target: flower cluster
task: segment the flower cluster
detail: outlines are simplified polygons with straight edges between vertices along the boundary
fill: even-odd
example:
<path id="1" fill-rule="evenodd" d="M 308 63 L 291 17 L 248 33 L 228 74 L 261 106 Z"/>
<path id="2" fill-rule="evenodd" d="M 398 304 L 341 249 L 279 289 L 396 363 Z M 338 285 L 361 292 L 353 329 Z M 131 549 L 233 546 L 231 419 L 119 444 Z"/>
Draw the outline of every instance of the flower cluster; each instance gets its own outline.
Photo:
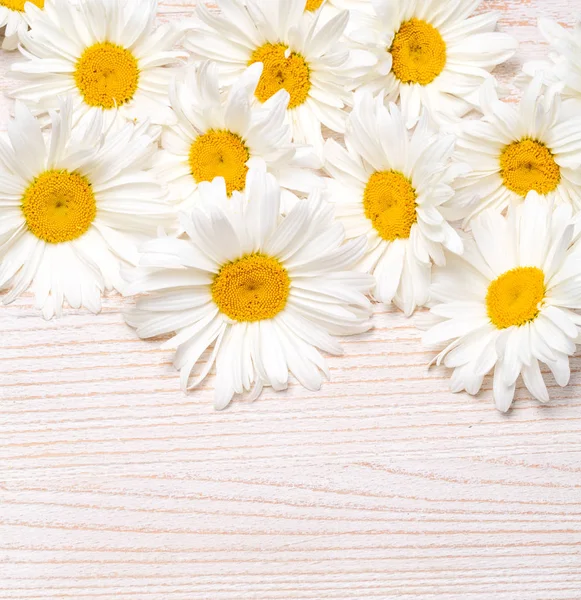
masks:
<path id="1" fill-rule="evenodd" d="M 318 390 L 329 373 L 323 353 L 341 354 L 337 337 L 364 333 L 372 327 L 372 301 L 397 305 L 408 317 L 421 307 L 429 308 L 425 345 L 441 348 L 434 362 L 452 368 L 451 389 L 476 394 L 491 371 L 496 408 L 505 412 L 511 406 L 518 377 L 539 402 L 550 400 L 540 365 L 546 365 L 560 386 L 570 381 L 569 360 L 581 335 L 581 107 L 581 27 L 571 31 L 544 19 L 539 26 L 552 47 L 547 61 L 527 63 L 516 81 L 524 89 L 519 106 L 504 100 L 492 71 L 517 53 L 516 40 L 497 30 L 497 12 L 477 12 L 479 0 L 217 0 L 217 10 L 198 2 L 193 20 L 157 25 L 157 0 L 0 0 L 3 51 L 18 49 L 23 59 L 12 64 L 14 116 L 0 145 L 0 287 L 5 305 L 29 289 L 45 319 L 61 315 L 65 304 L 99 313 L 102 294 L 109 289 L 137 298 L 125 319 L 141 338 L 164 337 L 163 346 L 174 350 L 183 390 L 194 389 L 215 369 L 215 407 L 225 408 L 236 394 L 256 398 L 265 386 L 284 391 L 291 376 L 307 389 Z"/>

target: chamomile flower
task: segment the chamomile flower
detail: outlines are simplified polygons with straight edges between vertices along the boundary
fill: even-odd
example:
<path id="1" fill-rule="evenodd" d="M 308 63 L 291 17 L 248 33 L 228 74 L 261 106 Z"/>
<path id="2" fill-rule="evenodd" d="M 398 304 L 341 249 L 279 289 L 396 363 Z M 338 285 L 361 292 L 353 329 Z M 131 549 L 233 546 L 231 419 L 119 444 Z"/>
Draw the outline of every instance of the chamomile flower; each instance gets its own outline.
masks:
<path id="1" fill-rule="evenodd" d="M 189 216 L 181 214 L 188 239 L 166 237 L 150 241 L 143 248 L 142 268 L 134 272 L 129 291 L 136 294 L 147 293 L 127 316 L 127 322 L 143 338 L 176 333 L 164 346 L 178 349 L 173 362 L 179 371 L 183 390 L 198 387 L 215 364 L 216 370 L 215 408 L 227 407 L 234 395 L 251 391 L 255 398 L 266 384 L 278 391 L 287 388 L 290 372 L 306 389 L 317 390 L 328 373 L 325 361 L 318 350 L 340 355 L 341 347 L 333 337 L 360 333 L 370 329 L 370 304 L 365 296 L 372 284 L 372 277 L 350 270 L 364 252 L 365 238 L 344 242 L 344 230 L 332 217 L 332 207 L 315 195 L 308 201 L 297 203 L 287 216 L 280 217 L 280 188 L 271 174 L 251 170 L 244 195 L 236 192 L 228 199 L 225 182 L 221 178 L 200 185 L 202 200 Z M 208 360 L 199 361 L 207 349 L 211 351 Z"/>
<path id="2" fill-rule="evenodd" d="M 318 13 L 305 15 L 306 0 L 216 0 L 221 12 L 217 15 L 210 12 L 202 2 L 196 6 L 200 23 L 187 34 L 184 44 L 198 57 L 216 61 L 226 84 L 230 84 L 243 74 L 247 66 L 263 62 L 264 68 L 254 95 L 259 103 L 265 103 L 282 88 L 290 95 L 287 116 L 295 142 L 309 144 L 318 149 L 322 149 L 321 123 L 336 132 L 343 132 L 345 121 L 344 105 L 351 98 L 348 90 L 359 63 L 371 57 L 362 54 L 352 55 L 339 41 L 348 21 L 349 13 L 345 10 L 321 26 Z"/>
<path id="3" fill-rule="evenodd" d="M 451 185 L 458 174 L 465 171 L 465 166 L 451 162 L 455 137 L 433 134 L 430 130 L 425 116 L 410 137 L 398 108 L 393 103 L 387 108 L 381 95 L 374 100 L 368 92 L 356 95 L 354 108 L 349 118 L 345 140 L 347 150 L 333 140 L 328 140 L 325 147 L 326 169 L 336 180 L 329 182 L 329 188 L 336 205 L 336 215 L 344 223 L 348 238 L 367 235 L 366 256 L 358 267 L 376 276 L 375 298 L 385 303 L 393 302 L 408 315 L 427 302 L 432 262 L 444 264 L 444 248 L 456 253 L 462 253 L 462 240 L 447 220 L 456 218 Z"/>
<path id="4" fill-rule="evenodd" d="M 323 180 L 316 172 L 302 167 L 307 166 L 317 169 L 322 167 L 320 160 L 309 148 L 299 148 L 291 142 L 290 127 L 284 122 L 289 96 L 283 89 L 262 106 L 254 103 L 253 98 L 262 70 L 262 63 L 250 66 L 228 90 L 221 90 L 214 63 L 203 63 L 197 68 L 191 67 L 170 89 L 170 101 L 178 120 L 176 125 L 166 130 L 162 137 L 163 151 L 157 156 L 157 166 L 162 180 L 170 184 L 170 197 L 179 202 L 179 210 L 190 211 L 197 198 L 199 183 L 219 177 L 225 178 L 228 194 L 245 190 L 247 174 L 251 167 L 266 169 L 275 175 L 283 188 L 282 209 L 285 213 L 298 198 L 291 190 L 307 194 L 315 187 L 321 187 Z"/>
<path id="5" fill-rule="evenodd" d="M 539 19 L 539 28 L 544 37 L 550 44 L 549 60 L 533 61 L 528 62 L 522 67 L 526 79 L 532 78 L 541 72 L 546 84 L 555 86 L 560 92 L 563 99 L 563 108 L 567 117 L 581 114 L 581 21 L 579 21 L 574 29 L 567 29 L 550 19 Z"/>
<path id="6" fill-rule="evenodd" d="M 18 47 L 19 41 L 19 34 L 28 30 L 28 21 L 26 17 L 25 8 L 26 3 L 30 2 L 36 6 L 41 11 L 44 6 L 44 0 L 0 0 L 0 29 L 3 29 L 2 50 L 14 50 Z"/>
<path id="7" fill-rule="evenodd" d="M 574 242 L 574 223 L 570 204 L 554 208 L 534 191 L 519 205 L 510 206 L 507 218 L 492 210 L 486 211 L 472 221 L 473 240 L 467 241 L 464 256 L 451 257 L 445 267 L 435 269 L 431 291 L 431 313 L 436 323 L 423 337 L 428 346 L 448 344 L 435 360 L 454 370 L 450 386 L 453 392 L 465 391 L 474 395 L 480 390 L 485 376 L 494 369 L 493 394 L 497 409 L 507 411 L 513 401 L 517 379 L 521 375 L 525 385 L 534 398 L 544 403 L 549 401 L 549 394 L 540 369 L 540 362 L 548 366 L 559 386 L 566 386 L 570 377 L 569 357 L 575 352 L 581 324 L 581 317 L 573 311 L 581 308 L 581 243 Z"/>
<path id="8" fill-rule="evenodd" d="M 496 12 L 471 16 L 481 0 L 374 0 L 374 15 L 361 14 L 357 17 L 358 23 L 350 34 L 351 38 L 376 54 L 377 63 L 364 80 L 362 87 L 375 93 L 382 91 L 390 102 L 400 99 L 407 126 L 412 127 L 418 122 L 422 109 L 428 110 L 432 118 L 442 125 L 449 125 L 478 105 L 478 90 L 493 68 L 509 59 L 516 51 L 516 41 L 508 35 L 494 31 L 499 16 Z"/>
<path id="9" fill-rule="evenodd" d="M 581 118 L 565 119 L 562 114 L 560 98 L 549 90 L 543 95 L 543 79 L 537 76 L 526 89 L 520 105 L 516 106 L 499 101 L 491 81 L 482 88 L 482 108 L 484 116 L 481 120 L 465 121 L 458 129 L 458 156 L 472 167 L 472 171 L 456 183 L 458 204 L 465 206 L 469 218 L 488 208 L 494 208 L 500 212 L 513 202 L 521 202 L 532 189 L 549 200 L 570 204 L 578 211 L 581 207 L 581 174 L 578 169 L 581 165 Z M 472 201 L 475 197 L 481 198 L 475 206 Z"/>
<path id="10" fill-rule="evenodd" d="M 177 28 L 167 24 L 155 29 L 157 0 L 82 0 L 76 5 L 67 0 L 45 0 L 45 11 L 40 11 L 35 5 L 28 3 L 25 7 L 27 14 L 31 11 L 31 30 L 20 35 L 26 61 L 12 64 L 13 75 L 24 82 L 12 92 L 12 96 L 23 101 L 36 111 L 47 111 L 58 106 L 58 97 L 64 94 L 72 94 L 78 115 L 102 111 L 112 120 L 118 112 L 128 120 L 141 121 L 147 119 L 154 124 L 168 124 L 176 119 L 169 106 L 168 87 L 174 72 L 172 68 L 180 58 L 186 58 L 185 52 L 174 50 L 174 44 L 182 34 Z M 34 19 L 32 13 L 39 13 Z"/>
<path id="11" fill-rule="evenodd" d="M 164 201 L 164 192 L 152 175 L 144 170 L 150 163 L 155 146 L 145 131 L 146 123 L 139 127 L 129 123 L 114 130 L 104 126 L 102 113 L 96 113 L 86 127 L 73 127 L 72 100 L 68 98 L 52 116 L 52 131 L 45 136 L 39 123 L 21 103 L 16 103 L 15 118 L 8 126 L 8 141 L 0 140 L 0 289 L 8 290 L 2 299 L 6 305 L 30 288 L 36 297 L 36 305 L 47 319 L 61 314 L 64 300 L 73 308 L 85 307 L 94 312 L 99 312 L 101 292 L 105 289 L 123 289 L 120 267 L 138 262 L 138 246 L 171 216 Z"/>

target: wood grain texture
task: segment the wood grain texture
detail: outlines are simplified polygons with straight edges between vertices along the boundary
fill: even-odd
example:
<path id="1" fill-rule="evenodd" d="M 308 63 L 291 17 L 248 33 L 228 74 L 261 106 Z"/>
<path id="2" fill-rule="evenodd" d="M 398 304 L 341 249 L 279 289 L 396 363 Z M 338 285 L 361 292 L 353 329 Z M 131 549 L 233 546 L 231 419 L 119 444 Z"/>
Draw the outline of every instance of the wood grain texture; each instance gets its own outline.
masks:
<path id="1" fill-rule="evenodd" d="M 425 368 L 431 356 L 422 351 L 414 323 L 392 309 L 377 307 L 374 332 L 344 341 L 345 357 L 331 358 L 332 380 L 316 395 L 292 385 L 286 394 L 265 393 L 254 405 L 237 402 L 226 412 L 214 413 L 211 402 L 211 381 L 200 391 L 183 397 L 169 352 L 161 351 L 155 342 L 139 341 L 123 323 L 122 312 L 128 302 L 112 295 L 98 317 L 70 309 L 60 321 L 45 322 L 35 313 L 29 296 L 0 311 L 0 599 L 261 600 L 396 598 L 494 600 L 580 600 L 581 592 L 581 357 L 573 359 L 572 386 L 562 391 L 550 379 L 551 406 L 539 407 L 520 386 L 514 408 L 506 417 L 494 411 L 489 381 L 478 398 L 448 393 L 448 372 Z M 508 85 L 524 60 L 542 55 L 546 48 L 536 30 L 536 17 L 546 14 L 569 26 L 581 11 L 581 0 L 489 0 L 482 8 L 502 10 L 501 29 L 513 33 L 522 43 L 518 57 L 498 71 Z M 191 14 L 191 1 L 175 0 L 162 6 L 163 18 L 178 18 Z M 0 55 L 1 88 L 13 85 L 4 74 L 14 55 Z M 0 121 L 5 125 L 11 105 L 4 97 L 0 104 Z"/>

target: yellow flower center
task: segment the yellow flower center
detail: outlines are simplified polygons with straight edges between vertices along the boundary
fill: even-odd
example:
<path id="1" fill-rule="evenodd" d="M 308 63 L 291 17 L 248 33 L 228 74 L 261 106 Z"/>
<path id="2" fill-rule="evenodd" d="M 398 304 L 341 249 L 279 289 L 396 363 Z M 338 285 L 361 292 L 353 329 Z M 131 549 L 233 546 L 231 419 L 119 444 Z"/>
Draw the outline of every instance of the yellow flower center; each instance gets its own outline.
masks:
<path id="1" fill-rule="evenodd" d="M 310 12 L 312 12 L 318 10 L 322 5 L 324 0 L 307 0 L 306 5 L 305 11 Z"/>
<path id="2" fill-rule="evenodd" d="M 29 1 L 36 5 L 38 7 L 42 9 L 44 8 L 44 0 L 4 0 L 0 0 L 0 6 L 3 6 L 11 10 L 15 11 L 24 12 L 24 5 Z"/>
<path id="3" fill-rule="evenodd" d="M 408 238 L 413 224 L 417 222 L 416 205 L 416 193 L 410 181 L 401 173 L 394 171 L 375 172 L 369 179 L 364 193 L 363 202 L 366 217 L 372 222 L 374 228 L 384 240 L 392 241 L 398 238 Z"/>
<path id="4" fill-rule="evenodd" d="M 100 42 L 86 48 L 77 62 L 74 76 L 76 84 L 85 102 L 91 106 L 111 109 L 125 104 L 131 101 L 137 89 L 139 80 L 139 70 L 137 60 L 129 50 L 110 42 Z"/>
<path id="5" fill-rule="evenodd" d="M 253 51 L 249 65 L 259 62 L 263 62 L 263 72 L 259 81 L 255 94 L 259 101 L 264 103 L 283 87 L 290 95 L 289 108 L 295 108 L 301 105 L 306 101 L 311 87 L 309 66 L 301 55 L 293 52 L 286 55 L 288 47 L 282 43 L 273 44 L 267 43 Z"/>
<path id="6" fill-rule="evenodd" d="M 205 181 L 212 181 L 217 177 L 224 177 L 226 184 L 228 196 L 234 191 L 242 191 L 245 187 L 248 168 L 246 164 L 250 157 L 249 152 L 240 136 L 229 131 L 221 130 L 210 130 L 196 139 L 191 146 L 189 157 L 189 162 L 192 175 L 197 183 Z"/>
<path id="7" fill-rule="evenodd" d="M 290 290 L 290 280 L 286 270 L 277 259 L 260 253 L 254 253 L 240 258 L 233 262 L 222 266 L 211 287 L 212 297 L 221 312 L 233 320 L 241 322 L 253 322 L 273 318 L 285 308 Z"/>
<path id="8" fill-rule="evenodd" d="M 486 297 L 487 314 L 497 329 L 503 329 L 513 326 L 521 326 L 536 319 L 540 311 L 540 305 L 545 296 L 544 272 L 536 267 L 517 267 L 502 274 L 489 285 Z"/>
<path id="9" fill-rule="evenodd" d="M 501 175 L 505 186 L 510 190 L 524 197 L 532 190 L 544 195 L 554 191 L 560 183 L 561 177 L 560 169 L 549 149 L 541 142 L 528 138 L 524 138 L 505 147 L 500 156 Z"/>
<path id="10" fill-rule="evenodd" d="M 436 79 L 444 69 L 447 59 L 446 45 L 439 31 L 430 24 L 420 19 L 413 18 L 402 24 L 399 30 L 395 35 L 390 51 L 393 60 L 392 69 L 395 77 L 403 83 L 412 83 L 427 85 Z"/>
<path id="11" fill-rule="evenodd" d="M 28 228 L 36 237 L 49 243 L 55 244 L 72 241 L 83 235 L 89 228 L 96 216 L 96 201 L 90 184 L 86 178 L 78 174 L 65 171 L 48 170 L 44 172 L 35 179 L 26 190 L 22 198 L 21 207 Z"/>

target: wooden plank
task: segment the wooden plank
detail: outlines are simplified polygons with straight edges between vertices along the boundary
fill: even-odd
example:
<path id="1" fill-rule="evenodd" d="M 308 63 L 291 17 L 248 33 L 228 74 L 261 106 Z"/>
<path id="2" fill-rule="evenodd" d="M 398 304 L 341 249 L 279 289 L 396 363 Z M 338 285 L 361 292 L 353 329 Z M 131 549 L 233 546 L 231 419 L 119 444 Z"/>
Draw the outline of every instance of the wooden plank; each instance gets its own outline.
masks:
<path id="1" fill-rule="evenodd" d="M 516 405 L 507 417 L 493 410 L 490 381 L 478 398 L 448 393 L 448 372 L 425 369 L 431 355 L 422 350 L 414 323 L 392 309 L 377 306 L 374 332 L 344 341 L 346 356 L 330 359 L 333 380 L 315 395 L 294 385 L 284 394 L 265 393 L 253 406 L 239 401 L 223 413 L 212 412 L 211 381 L 198 392 L 182 396 L 169 352 L 161 351 L 156 343 L 137 340 L 123 322 L 122 311 L 130 302 L 111 295 L 99 317 L 68 309 L 61 321 L 43 322 L 26 296 L 0 312 L 0 600 L 88 599 L 174 600 L 394 598 L 501 600 L 578 600 L 581 593 L 581 358 L 573 359 L 572 386 L 562 391 L 549 379 L 553 403 L 542 408 L 519 386 Z M 524 60 L 542 56 L 546 49 L 534 25 L 539 15 L 551 16 L 570 26 L 581 9 L 578 0 L 490 0 L 482 8 L 502 10 L 501 28 L 521 40 L 520 55 L 498 71 L 515 99 L 519 94 L 511 82 Z M 163 2 L 163 18 L 180 18 L 193 12 L 190 0 Z M 13 85 L 5 73 L 16 55 L 0 54 L 0 84 L 4 92 Z M 12 105 L 2 96 L 0 120 L 4 128 Z"/>

